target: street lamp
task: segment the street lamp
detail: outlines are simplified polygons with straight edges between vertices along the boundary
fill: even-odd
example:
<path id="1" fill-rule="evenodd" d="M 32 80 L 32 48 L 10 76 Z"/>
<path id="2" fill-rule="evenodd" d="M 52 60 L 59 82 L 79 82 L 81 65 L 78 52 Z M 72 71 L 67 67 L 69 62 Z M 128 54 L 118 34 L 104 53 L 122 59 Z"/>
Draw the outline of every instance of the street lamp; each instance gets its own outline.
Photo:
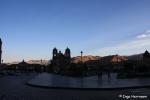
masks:
<path id="1" fill-rule="evenodd" d="M 82 61 L 83 52 L 81 50 L 80 54 L 81 52 L 81 63 Z"/>

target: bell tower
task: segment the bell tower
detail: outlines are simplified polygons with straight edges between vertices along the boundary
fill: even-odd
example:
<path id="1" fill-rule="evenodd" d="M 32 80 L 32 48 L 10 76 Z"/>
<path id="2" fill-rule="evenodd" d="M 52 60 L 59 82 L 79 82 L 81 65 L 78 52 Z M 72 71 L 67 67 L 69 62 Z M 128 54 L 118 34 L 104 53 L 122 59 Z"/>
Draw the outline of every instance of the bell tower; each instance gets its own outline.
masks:
<path id="1" fill-rule="evenodd" d="M 71 53 L 69 48 L 67 47 L 65 51 L 65 56 L 69 58 L 71 58 Z"/>
<path id="2" fill-rule="evenodd" d="M 2 41 L 0 37 L 0 65 L 2 62 Z"/>
<path id="3" fill-rule="evenodd" d="M 57 49 L 55 47 L 53 50 L 53 60 L 54 58 L 55 57 L 56 57 L 58 53 Z"/>

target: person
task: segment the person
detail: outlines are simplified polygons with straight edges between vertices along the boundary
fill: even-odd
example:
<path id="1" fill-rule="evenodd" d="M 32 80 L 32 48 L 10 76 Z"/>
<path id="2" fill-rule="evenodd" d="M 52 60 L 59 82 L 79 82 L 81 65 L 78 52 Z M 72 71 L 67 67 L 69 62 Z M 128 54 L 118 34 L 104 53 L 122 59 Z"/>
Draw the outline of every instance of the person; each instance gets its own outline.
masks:
<path id="1" fill-rule="evenodd" d="M 110 79 L 111 78 L 110 69 L 107 71 L 108 79 Z"/>
<path id="2" fill-rule="evenodd" d="M 100 71 L 98 71 L 97 75 L 98 73 L 98 77 L 102 77 L 102 72 Z"/>

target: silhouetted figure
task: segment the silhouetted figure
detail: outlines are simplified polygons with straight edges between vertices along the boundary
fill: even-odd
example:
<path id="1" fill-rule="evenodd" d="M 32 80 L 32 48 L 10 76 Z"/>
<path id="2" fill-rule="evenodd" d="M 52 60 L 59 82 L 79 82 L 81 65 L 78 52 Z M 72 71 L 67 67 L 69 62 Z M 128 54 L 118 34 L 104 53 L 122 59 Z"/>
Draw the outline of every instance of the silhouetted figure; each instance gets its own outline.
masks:
<path id="1" fill-rule="evenodd" d="M 2 41 L 0 37 L 0 65 L 2 62 Z"/>
<path id="2" fill-rule="evenodd" d="M 97 76 L 98 74 L 98 78 L 102 78 L 102 72 L 98 71 Z"/>
<path id="3" fill-rule="evenodd" d="M 110 71 L 107 72 L 108 78 L 109 80 L 111 78 Z"/>

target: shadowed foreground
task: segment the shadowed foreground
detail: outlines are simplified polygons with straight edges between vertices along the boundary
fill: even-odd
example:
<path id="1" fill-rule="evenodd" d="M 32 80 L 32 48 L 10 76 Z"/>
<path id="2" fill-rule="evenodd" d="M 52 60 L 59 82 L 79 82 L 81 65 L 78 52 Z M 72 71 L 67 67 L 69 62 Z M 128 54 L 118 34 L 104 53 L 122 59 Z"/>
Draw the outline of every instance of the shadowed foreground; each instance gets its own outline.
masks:
<path id="1" fill-rule="evenodd" d="M 54 74 L 44 73 L 43 73 L 38 75 L 37 76 L 28 82 L 27 83 L 32 86 L 42 87 L 49 88 L 56 88 L 73 89 L 91 89 L 95 90 L 102 89 L 108 89 L 108 90 L 112 89 L 135 88 L 141 88 L 150 87 L 150 78 L 143 78 L 125 79 L 117 79 L 117 73 L 110 73 L 109 78 L 107 74 L 104 74 L 100 76 L 97 75 L 85 77 L 80 77 L 76 78 L 64 76 Z"/>
<path id="2" fill-rule="evenodd" d="M 110 100 L 111 97 L 111 100 L 121 100 L 122 98 L 117 97 L 121 94 L 122 95 L 145 95 L 149 97 L 146 99 L 149 99 L 150 94 L 150 90 L 149 88 L 145 89 L 135 89 L 117 90 L 80 90 L 74 90 L 56 89 L 50 89 L 31 87 L 27 85 L 26 86 L 26 82 L 30 80 L 36 76 L 38 74 L 34 73 L 24 73 L 17 76 L 13 75 L 1 75 L 0 78 L 0 100 Z M 144 100 L 143 98 L 142 100 Z"/>

